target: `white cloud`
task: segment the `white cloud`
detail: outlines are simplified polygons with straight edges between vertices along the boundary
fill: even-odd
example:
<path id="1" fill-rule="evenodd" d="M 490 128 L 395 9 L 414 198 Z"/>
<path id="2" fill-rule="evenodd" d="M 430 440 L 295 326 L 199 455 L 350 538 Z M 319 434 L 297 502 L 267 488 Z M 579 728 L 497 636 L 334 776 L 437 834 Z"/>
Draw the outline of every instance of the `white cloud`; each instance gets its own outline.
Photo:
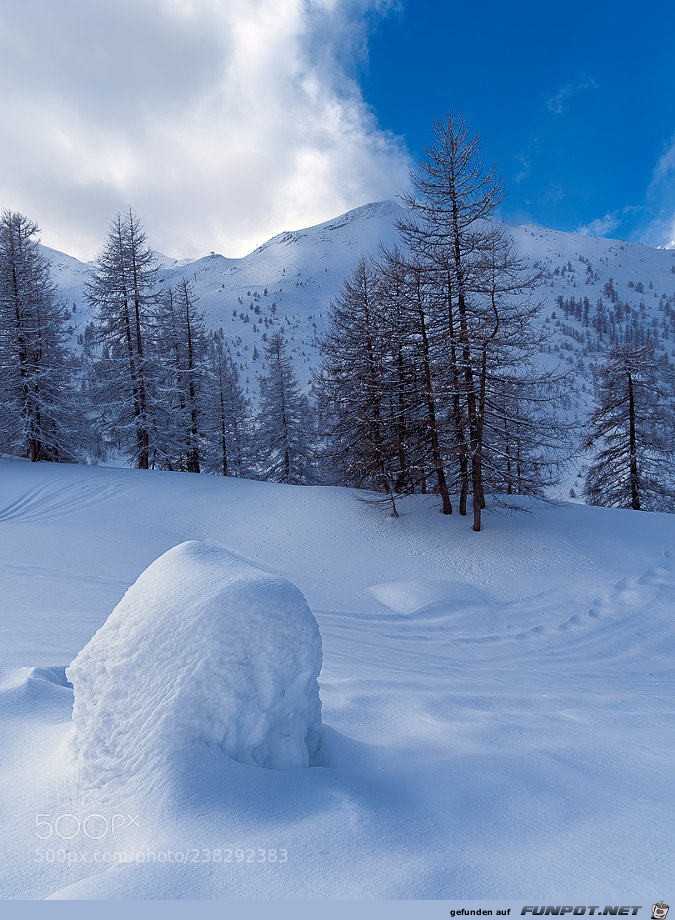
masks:
<path id="1" fill-rule="evenodd" d="M 365 14 L 395 6 L 393 0 L 138 0 L 23 0 L 0 7 L 0 119 L 11 128 L 11 141 L 0 148 L 0 205 L 22 210 L 42 224 L 44 242 L 89 258 L 97 251 L 113 212 L 133 205 L 156 247 L 173 255 L 192 256 L 216 249 L 230 255 L 241 255 L 274 233 L 324 220 L 350 207 L 395 194 L 407 181 L 407 155 L 400 140 L 381 131 L 350 74 L 356 58 L 365 52 Z"/>
<path id="2" fill-rule="evenodd" d="M 605 215 L 577 228 L 577 232 L 584 236 L 602 237 L 608 235 L 618 227 L 620 223 L 620 219 L 617 213 L 606 213 Z"/>
<path id="3" fill-rule="evenodd" d="M 514 158 L 520 167 L 513 177 L 514 184 L 519 185 L 530 177 L 532 165 L 532 157 L 529 151 L 522 151 L 514 154 Z"/>
<path id="4" fill-rule="evenodd" d="M 546 102 L 546 107 L 556 115 L 562 114 L 566 109 L 571 98 L 580 92 L 589 89 L 595 89 L 599 88 L 597 83 L 591 76 L 586 76 L 575 82 L 570 82 L 561 87 L 555 95 L 549 98 Z"/>
<path id="5" fill-rule="evenodd" d="M 675 248 L 675 134 L 667 143 L 652 172 L 651 180 L 645 196 L 645 208 L 650 216 L 648 223 L 641 230 L 640 239 L 647 244 L 671 249 Z"/>
<path id="6" fill-rule="evenodd" d="M 669 145 L 659 159 L 653 171 L 652 183 L 656 184 L 673 179 L 675 175 L 675 136 L 672 137 Z"/>

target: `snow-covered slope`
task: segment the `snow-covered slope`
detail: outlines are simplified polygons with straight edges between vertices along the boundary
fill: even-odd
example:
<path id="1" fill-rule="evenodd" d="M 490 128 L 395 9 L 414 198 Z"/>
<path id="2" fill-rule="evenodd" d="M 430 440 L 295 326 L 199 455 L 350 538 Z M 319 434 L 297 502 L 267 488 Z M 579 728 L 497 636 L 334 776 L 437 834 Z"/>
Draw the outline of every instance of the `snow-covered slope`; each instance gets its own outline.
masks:
<path id="1" fill-rule="evenodd" d="M 52 278 L 65 305 L 72 314 L 71 322 L 74 330 L 81 329 L 90 318 L 90 311 L 85 298 L 84 288 L 90 269 L 90 265 L 80 261 L 73 257 L 48 247 L 41 246 L 42 252 L 50 261 Z"/>
<path id="2" fill-rule="evenodd" d="M 377 254 L 380 244 L 390 246 L 397 240 L 395 221 L 404 213 L 398 203 L 387 201 L 366 205 L 316 227 L 278 235 L 242 259 L 229 259 L 214 253 L 191 263 L 161 256 L 162 276 L 169 285 L 184 276 L 194 282 L 210 327 L 224 329 L 249 394 L 256 394 L 265 341 L 270 332 L 281 325 L 289 338 L 299 378 L 306 385 L 317 358 L 316 339 L 325 325 L 328 306 L 361 255 Z M 595 374 L 594 358 L 608 342 L 612 327 L 622 330 L 639 320 L 649 328 L 671 357 L 674 353 L 672 318 L 675 307 L 675 252 L 529 226 L 511 228 L 517 247 L 532 265 L 546 266 L 545 281 L 540 292 L 545 304 L 543 318 L 549 329 L 550 353 L 571 366 L 578 381 L 576 400 L 585 410 Z M 88 266 L 49 250 L 56 280 L 69 304 L 76 303 L 80 332 L 89 315 L 82 296 L 82 284 Z M 576 310 L 570 299 L 582 302 L 585 296 L 589 302 L 588 311 Z"/>
<path id="3" fill-rule="evenodd" d="M 223 327 L 248 392 L 255 394 L 267 335 L 280 325 L 289 339 L 298 377 L 305 386 L 317 359 L 316 340 L 324 327 L 328 306 L 362 255 L 377 254 L 380 244 L 391 245 L 396 239 L 395 221 L 401 210 L 394 202 L 382 202 L 364 206 L 318 226 L 298 231 L 279 234 L 242 259 L 230 259 L 214 254 L 184 266 L 166 270 L 164 276 L 167 284 L 174 284 L 179 278 L 186 277 L 194 283 L 209 325 L 213 328 Z"/>
<path id="4" fill-rule="evenodd" d="M 651 248 L 640 244 L 554 231 L 527 225 L 510 229 L 515 243 L 533 267 L 543 268 L 543 282 L 537 294 L 543 303 L 542 319 L 548 331 L 549 351 L 570 366 L 578 400 L 585 409 L 595 380 L 598 361 L 616 338 L 634 340 L 645 334 L 654 340 L 658 360 L 668 359 L 671 368 L 675 350 L 675 254 L 669 251 Z"/>
<path id="5" fill-rule="evenodd" d="M 0 464 L 0 809 L 0 893 L 6 897 L 145 898 L 274 897 L 527 898 L 528 903 L 577 903 L 579 892 L 659 892 L 672 874 L 675 826 L 673 682 L 675 678 L 674 588 L 675 516 L 533 502 L 525 514 L 486 511 L 484 532 L 474 535 L 463 518 L 441 516 L 432 496 L 412 496 L 401 501 L 401 517 L 393 520 L 346 489 L 291 487 L 206 476 L 16 462 Z M 113 831 L 111 814 L 79 796 L 72 749 L 71 694 L 63 673 L 147 564 L 177 543 L 194 539 L 217 543 L 244 563 L 290 580 L 301 589 L 320 626 L 325 657 L 320 682 L 325 736 L 322 767 L 276 771 L 236 762 L 195 739 L 179 795 L 156 817 L 157 787 L 138 783 L 133 809 L 121 808 Z M 135 699 L 142 693 L 147 671 L 126 661 Z"/>

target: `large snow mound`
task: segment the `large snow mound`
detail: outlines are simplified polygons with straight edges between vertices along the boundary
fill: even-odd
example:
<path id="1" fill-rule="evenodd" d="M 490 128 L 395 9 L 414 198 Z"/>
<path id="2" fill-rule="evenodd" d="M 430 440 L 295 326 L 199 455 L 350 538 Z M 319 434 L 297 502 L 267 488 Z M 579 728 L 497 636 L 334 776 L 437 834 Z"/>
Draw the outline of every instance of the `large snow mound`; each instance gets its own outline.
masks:
<path id="1" fill-rule="evenodd" d="M 237 762 L 279 769 L 309 766 L 317 755 L 321 729 L 321 705 L 317 680 L 323 659 L 319 627 L 301 592 L 289 581 L 251 567 L 219 547 L 190 540 L 173 548 L 149 565 L 65 672 L 74 688 L 73 716 L 81 782 L 86 786 L 112 789 L 129 782 L 155 785 L 168 775 L 180 754 L 200 743 L 219 747 Z"/>

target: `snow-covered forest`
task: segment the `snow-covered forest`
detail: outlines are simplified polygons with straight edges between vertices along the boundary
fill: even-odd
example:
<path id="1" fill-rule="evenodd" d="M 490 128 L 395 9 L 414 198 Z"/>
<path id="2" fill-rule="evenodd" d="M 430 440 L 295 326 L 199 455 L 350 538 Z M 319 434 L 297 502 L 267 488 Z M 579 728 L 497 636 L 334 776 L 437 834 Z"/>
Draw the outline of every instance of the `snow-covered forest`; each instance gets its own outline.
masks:
<path id="1" fill-rule="evenodd" d="M 529 228 L 510 229 L 495 219 L 503 189 L 483 163 L 477 141 L 460 119 L 437 124 L 436 143 L 415 175 L 415 189 L 400 206 L 374 206 L 311 232 L 283 235 L 250 256 L 253 266 L 220 266 L 220 256 L 177 266 L 154 253 L 134 211 L 115 217 L 93 266 L 70 265 L 37 245 L 37 227 L 25 216 L 6 212 L 1 224 L 3 421 L 1 433 L 3 452 L 36 460 L 103 462 L 122 461 L 141 468 L 246 476 L 279 482 L 342 484 L 381 491 L 395 515 L 397 496 L 436 492 L 443 514 L 453 512 L 452 492 L 461 516 L 473 507 L 473 529 L 479 530 L 487 496 L 520 494 L 579 497 L 598 504 L 656 510 L 673 508 L 673 351 L 671 327 L 675 292 L 674 253 L 588 239 L 566 239 Z M 322 288 L 312 248 L 330 243 L 340 259 Z M 302 254 L 315 272 L 307 278 L 296 260 Z M 297 250 L 280 267 L 277 249 Z"/>

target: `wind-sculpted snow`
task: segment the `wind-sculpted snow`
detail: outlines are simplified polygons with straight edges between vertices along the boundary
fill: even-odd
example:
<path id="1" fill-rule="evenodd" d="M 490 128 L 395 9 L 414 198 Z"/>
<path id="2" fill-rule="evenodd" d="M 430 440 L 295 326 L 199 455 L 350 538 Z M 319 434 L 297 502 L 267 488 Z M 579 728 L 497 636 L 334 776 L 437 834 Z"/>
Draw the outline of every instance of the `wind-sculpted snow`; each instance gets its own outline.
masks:
<path id="1" fill-rule="evenodd" d="M 74 689 L 73 715 L 80 780 L 84 788 L 113 792 L 129 785 L 139 789 L 166 785 L 184 753 L 194 753 L 194 745 L 218 748 L 238 762 L 279 769 L 309 766 L 317 755 L 321 728 L 321 706 L 317 681 L 322 658 L 319 628 L 300 591 L 292 583 L 248 566 L 219 547 L 190 540 L 168 551 L 143 572 L 102 626 L 66 671 Z"/>
<path id="2" fill-rule="evenodd" d="M 37 521 L 58 520 L 64 517 L 76 515 L 81 511 L 104 502 L 119 498 L 119 490 L 102 487 L 95 484 L 88 485 L 76 484 L 60 488 L 47 484 L 28 491 L 6 505 L 0 504 L 0 522 L 11 521 L 20 521 L 24 522 Z"/>

